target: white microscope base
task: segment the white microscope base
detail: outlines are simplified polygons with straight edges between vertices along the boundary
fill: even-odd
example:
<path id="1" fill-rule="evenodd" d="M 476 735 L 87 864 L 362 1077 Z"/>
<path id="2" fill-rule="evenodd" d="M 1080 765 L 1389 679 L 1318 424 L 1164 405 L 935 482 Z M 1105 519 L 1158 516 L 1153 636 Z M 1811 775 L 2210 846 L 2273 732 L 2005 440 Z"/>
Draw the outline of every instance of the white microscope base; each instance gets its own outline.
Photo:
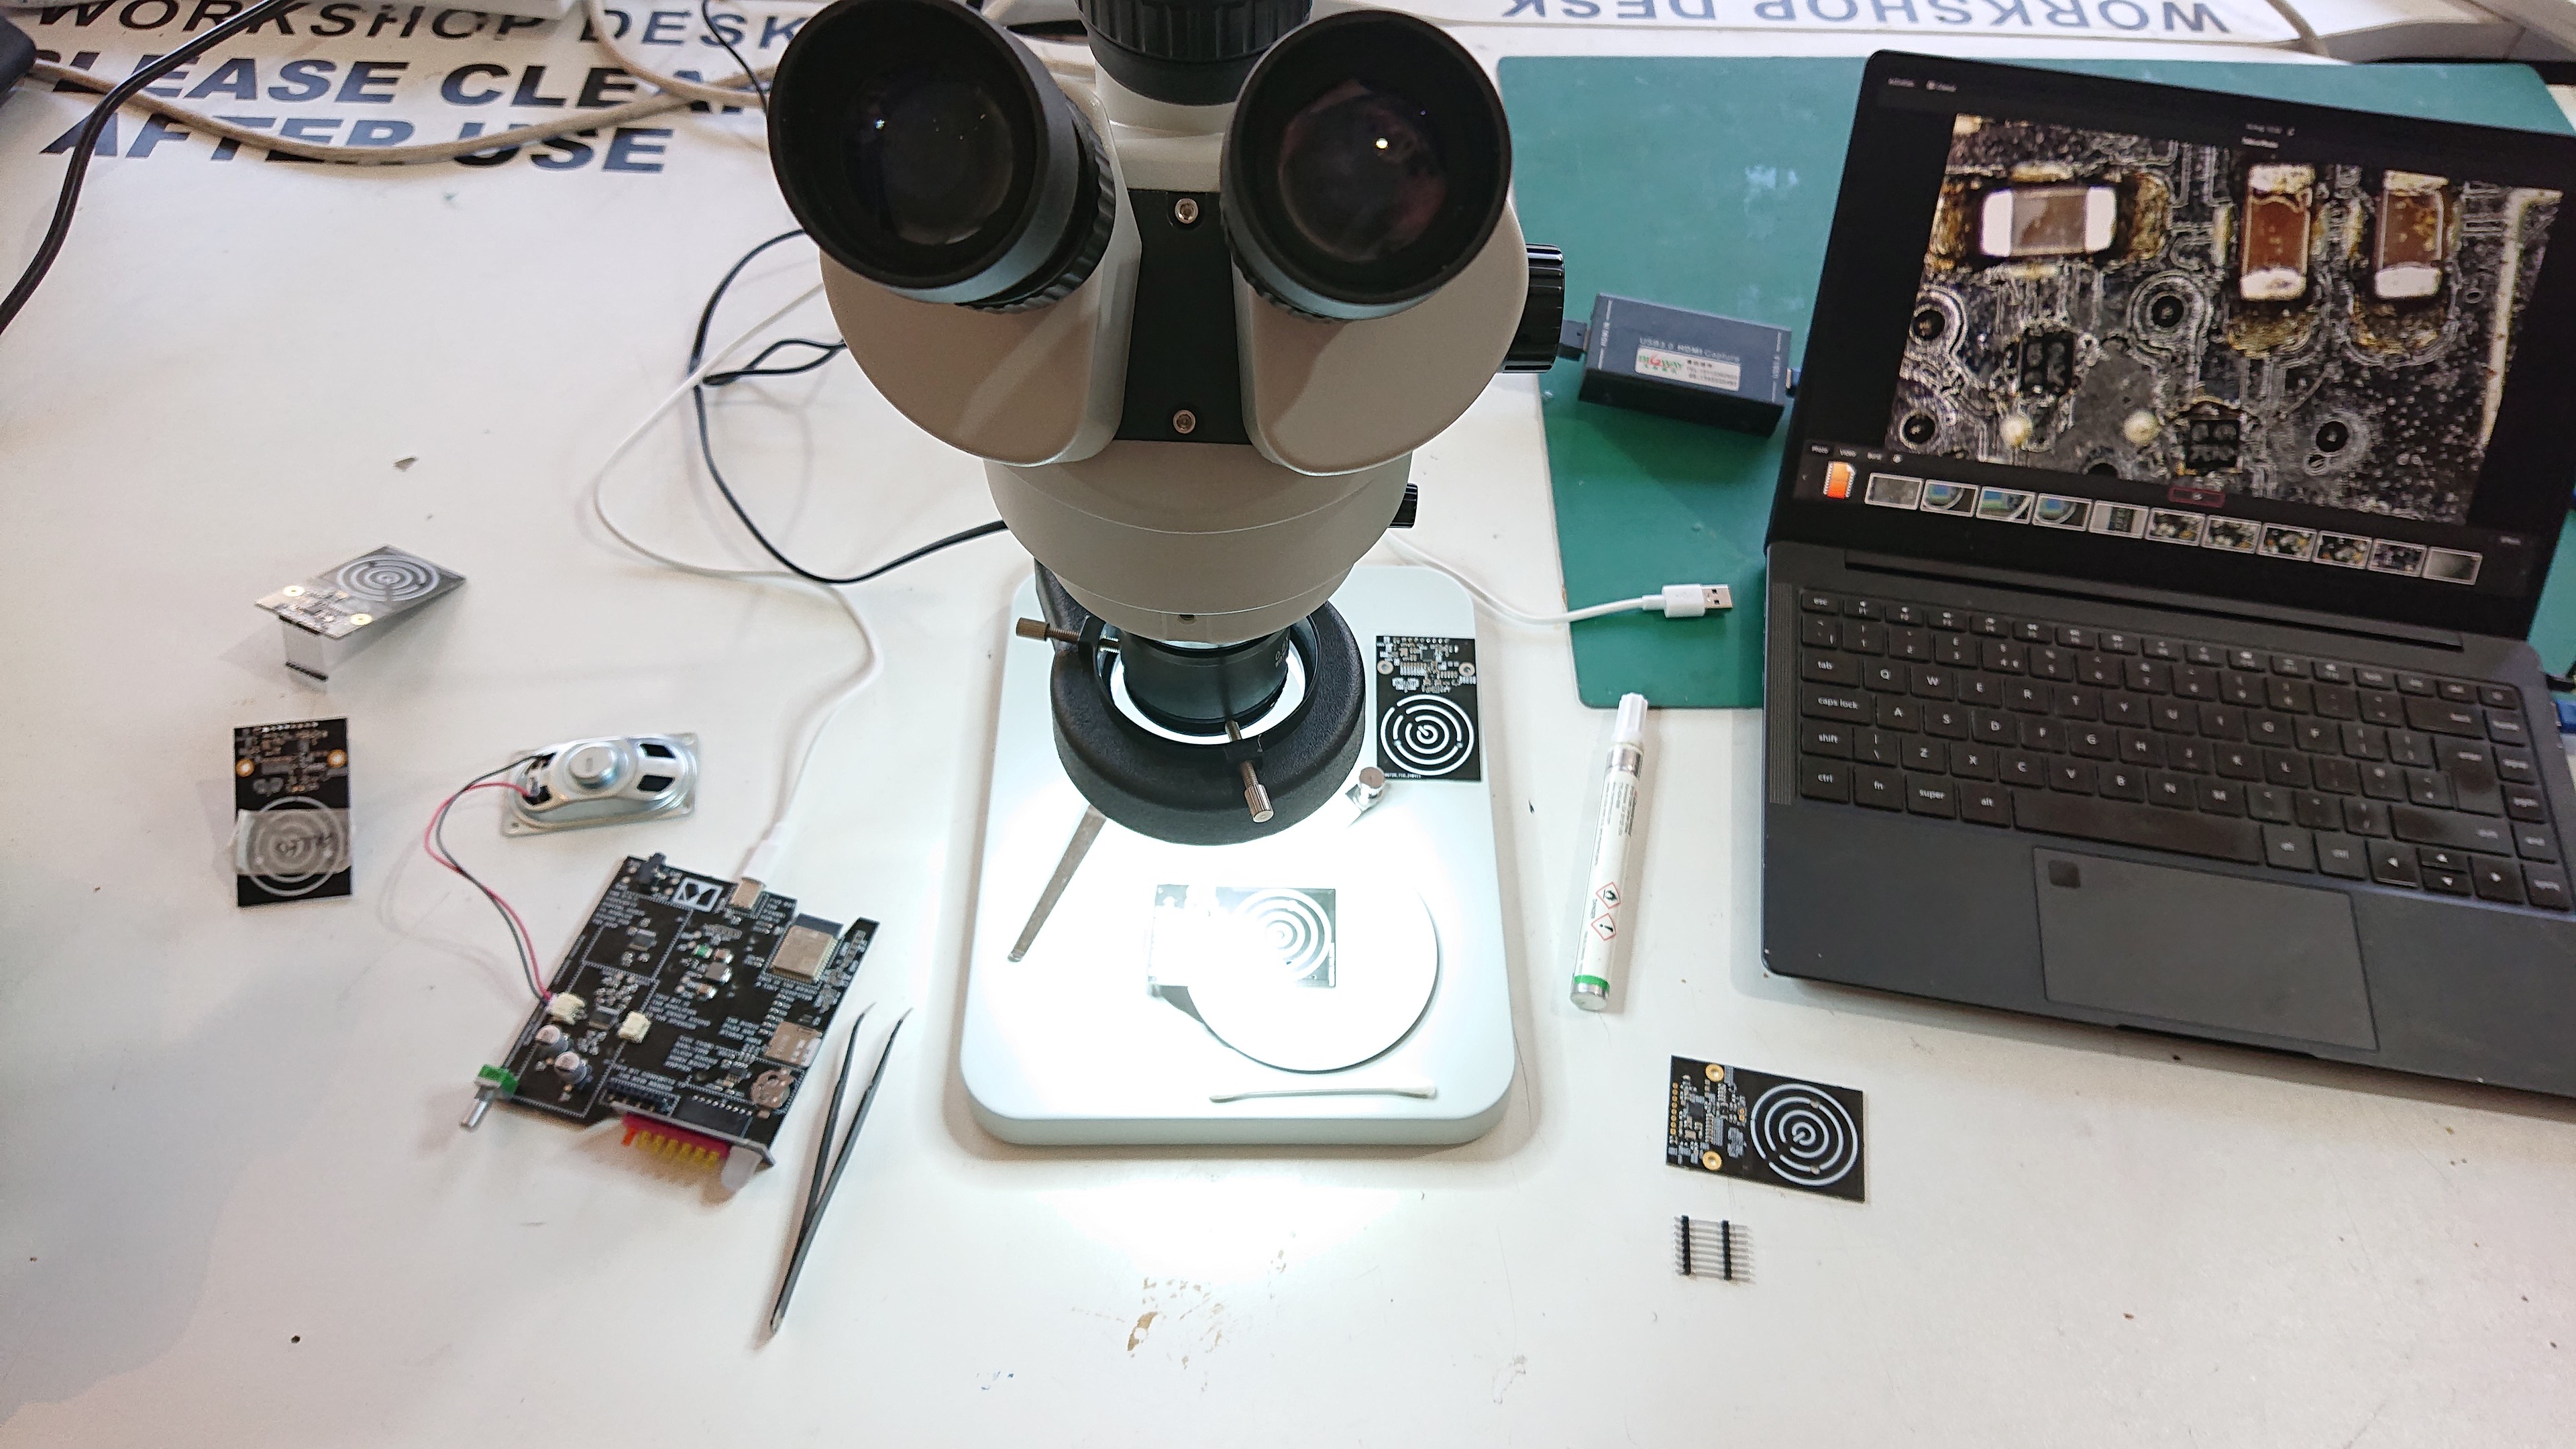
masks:
<path id="1" fill-rule="evenodd" d="M 1236 847 L 1185 847 L 1107 824 L 1023 961 L 1006 958 L 1086 807 L 1056 758 L 1047 695 L 1054 645 L 1012 637 L 1007 644 L 960 1051 L 960 1068 L 977 1121 L 999 1138 L 1021 1144 L 1452 1144 L 1477 1138 L 1499 1121 L 1516 1064 L 1488 785 L 1479 779 L 1392 779 L 1379 803 L 1357 819 L 1340 798 L 1286 832 Z M 1205 1024 L 1147 989 L 1158 886 L 1322 888 L 1338 881 L 1349 891 L 1409 887 L 1427 911 L 1437 940 L 1437 979 L 1420 1020 L 1381 1056 L 1338 1071 L 1294 1072 L 1263 1065 L 1223 1044 Z M 1372 670 L 1380 635 L 1473 639 L 1473 605 L 1458 585 L 1425 569 L 1358 568 L 1334 597 Z M 1360 763 L 1380 765 L 1377 720 L 1389 696 L 1371 674 Z M 1019 616 L 1037 616 L 1033 583 L 1015 596 Z M 1475 736 L 1467 758 L 1482 766 L 1485 742 Z"/>

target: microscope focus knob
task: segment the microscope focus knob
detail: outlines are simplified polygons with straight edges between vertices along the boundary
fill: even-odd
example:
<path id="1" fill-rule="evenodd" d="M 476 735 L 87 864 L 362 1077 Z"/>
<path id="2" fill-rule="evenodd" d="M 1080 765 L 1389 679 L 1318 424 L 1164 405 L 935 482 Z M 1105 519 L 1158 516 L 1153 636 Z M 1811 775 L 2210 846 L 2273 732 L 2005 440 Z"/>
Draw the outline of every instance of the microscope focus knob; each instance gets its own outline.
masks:
<path id="1" fill-rule="evenodd" d="M 1566 296 L 1564 253 L 1557 247 L 1530 243 L 1528 247 L 1528 283 L 1524 309 L 1501 368 L 1505 372 L 1546 372 L 1557 360 Z"/>
<path id="2" fill-rule="evenodd" d="M 1169 104 L 1202 105 L 1231 103 L 1254 64 L 1274 43 L 1308 18 L 1312 0 L 1080 0 L 1079 8 L 1098 62 L 1127 88 Z"/>

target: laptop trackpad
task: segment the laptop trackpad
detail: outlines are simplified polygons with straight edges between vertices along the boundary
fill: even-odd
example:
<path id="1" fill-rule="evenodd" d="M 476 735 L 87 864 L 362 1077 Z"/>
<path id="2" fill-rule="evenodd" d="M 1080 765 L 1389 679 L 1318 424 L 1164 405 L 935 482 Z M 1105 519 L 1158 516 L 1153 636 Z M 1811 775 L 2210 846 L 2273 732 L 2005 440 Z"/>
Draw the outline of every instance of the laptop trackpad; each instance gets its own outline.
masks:
<path id="1" fill-rule="evenodd" d="M 2349 900 L 2345 894 L 2041 849 L 2034 852 L 2046 996 L 2054 1002 L 2179 1023 L 2371 1050 L 2377 1046 Z"/>

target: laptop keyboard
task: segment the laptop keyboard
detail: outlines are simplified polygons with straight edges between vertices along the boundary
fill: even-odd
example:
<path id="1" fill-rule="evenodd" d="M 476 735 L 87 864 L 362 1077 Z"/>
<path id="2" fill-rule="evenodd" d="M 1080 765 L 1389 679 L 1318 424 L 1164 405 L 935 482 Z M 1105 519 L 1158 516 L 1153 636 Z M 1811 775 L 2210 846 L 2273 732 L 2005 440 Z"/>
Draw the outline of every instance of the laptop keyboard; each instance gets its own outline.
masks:
<path id="1" fill-rule="evenodd" d="M 2535 748 L 2515 687 L 2319 658 L 1873 597 L 1799 590 L 1796 626 L 1799 791 L 1807 799 L 2088 839 L 2521 906 L 2568 912 L 2571 895 L 2538 771 L 2558 760 L 2554 738 Z"/>

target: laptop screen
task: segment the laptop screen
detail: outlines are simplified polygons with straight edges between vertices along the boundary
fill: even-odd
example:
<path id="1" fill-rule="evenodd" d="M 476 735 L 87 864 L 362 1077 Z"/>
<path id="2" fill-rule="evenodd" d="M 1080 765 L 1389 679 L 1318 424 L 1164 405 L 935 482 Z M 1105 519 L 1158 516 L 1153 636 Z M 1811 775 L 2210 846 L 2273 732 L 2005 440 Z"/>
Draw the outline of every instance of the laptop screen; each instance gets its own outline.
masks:
<path id="1" fill-rule="evenodd" d="M 2576 185 L 2576 138 L 2446 125 L 2023 69 L 1883 54 L 1869 67 L 1812 335 L 1777 530 L 1795 536 L 2495 633 L 2525 631 L 2576 475 L 2576 242 L 2556 232 Z"/>

